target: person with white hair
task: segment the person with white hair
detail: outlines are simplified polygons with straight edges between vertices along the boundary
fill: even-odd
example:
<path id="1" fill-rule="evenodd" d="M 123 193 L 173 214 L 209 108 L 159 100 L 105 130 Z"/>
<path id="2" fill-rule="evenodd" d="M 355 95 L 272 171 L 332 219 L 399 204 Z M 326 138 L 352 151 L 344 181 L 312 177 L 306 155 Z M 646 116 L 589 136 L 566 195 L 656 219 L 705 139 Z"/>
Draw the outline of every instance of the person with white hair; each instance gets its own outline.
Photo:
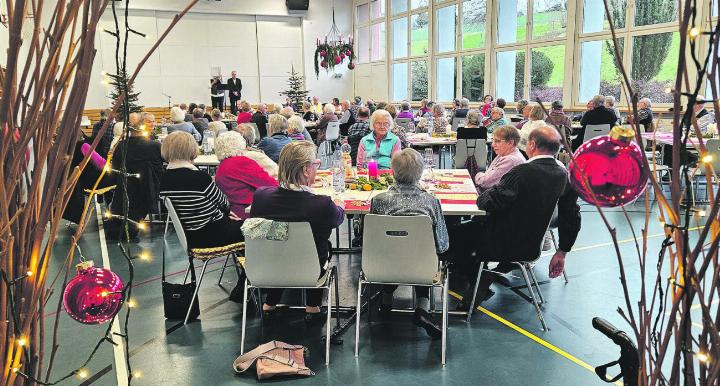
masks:
<path id="1" fill-rule="evenodd" d="M 469 100 L 466 98 L 462 98 L 459 102 L 459 107 L 454 111 L 453 115 L 453 119 L 465 119 L 469 110 Z"/>
<path id="2" fill-rule="evenodd" d="M 275 162 L 277 162 L 282 148 L 293 141 L 287 136 L 286 132 L 288 125 L 287 119 L 281 115 L 277 114 L 272 114 L 269 118 L 269 136 L 262 139 L 258 145 L 258 148 L 265 152 L 266 155 Z"/>
<path id="3" fill-rule="evenodd" d="M 504 116 L 504 110 L 499 107 L 494 107 L 490 109 L 490 123 L 486 126 L 487 134 L 492 134 L 495 129 L 501 126 L 508 125 L 509 121 Z"/>
<path id="4" fill-rule="evenodd" d="M 438 103 L 431 106 L 432 117 L 421 121 L 418 125 L 418 129 L 422 129 L 427 133 L 428 119 L 433 119 L 433 128 L 434 132 L 442 134 L 446 133 L 448 124 L 447 118 L 446 120 L 445 115 L 445 108 L 442 104 Z"/>
<path id="5" fill-rule="evenodd" d="M 325 141 L 326 135 L 327 126 L 329 122 L 338 122 L 338 118 L 335 114 L 335 107 L 331 104 L 327 103 L 323 108 L 323 114 L 320 119 L 317 123 L 315 127 L 316 131 L 316 144 L 320 144 Z"/>
<path id="6" fill-rule="evenodd" d="M 385 110 L 377 110 L 370 116 L 370 127 L 372 131 L 361 139 L 358 149 L 356 161 L 358 165 L 363 165 L 367 159 L 373 158 L 377 160 L 379 169 L 391 169 L 391 159 L 394 154 L 401 151 L 401 144 L 399 138 L 390 131 L 393 121 L 391 115 Z"/>
<path id="7" fill-rule="evenodd" d="M 637 106 L 638 110 L 637 115 L 637 123 L 644 126 L 645 132 L 653 132 L 653 121 L 654 119 L 652 109 L 651 110 L 652 104 L 650 98 L 644 97 L 639 100 Z M 636 117 L 632 114 L 629 114 L 627 118 L 628 118 L 628 123 L 634 123 Z"/>
<path id="8" fill-rule="evenodd" d="M 294 115 L 288 119 L 288 127 L 286 132 L 288 137 L 293 140 L 305 140 L 303 133 L 305 129 L 304 126 L 304 122 L 302 118 Z"/>
<path id="9" fill-rule="evenodd" d="M 355 123 L 356 119 L 355 115 L 350 108 L 350 102 L 347 100 L 343 100 L 341 105 L 342 109 L 342 114 L 339 120 L 340 126 L 340 132 L 342 136 L 347 136 L 349 127 L 350 127 Z"/>
<path id="10" fill-rule="evenodd" d="M 278 166 L 276 162 L 271 159 L 261 150 L 253 145 L 256 139 L 253 127 L 248 124 L 239 124 L 234 130 L 242 135 L 246 142 L 246 146 L 244 154 L 245 156 L 254 160 L 270 175 L 274 178 L 277 178 L 278 174 Z"/>
<path id="11" fill-rule="evenodd" d="M 606 108 L 613 111 L 618 119 L 616 123 L 616 124 L 620 124 L 621 118 L 620 112 L 617 106 L 615 105 L 616 101 L 615 97 L 610 95 L 611 96 L 605 96 L 605 100 L 604 104 Z"/>
<path id="12" fill-rule="evenodd" d="M 198 132 L 194 125 L 190 122 L 185 121 L 185 113 L 178 107 L 172 107 L 170 116 L 172 124 L 168 125 L 167 129 L 169 134 L 176 131 L 181 131 L 186 132 L 192 135 L 198 143 L 202 140 L 202 136 L 200 132 Z"/>
<path id="13" fill-rule="evenodd" d="M 230 209 L 242 220 L 248 217 L 244 210 L 252 204 L 253 195 L 256 189 L 265 186 L 278 186 L 277 181 L 270 175 L 256 162 L 250 158 L 245 156 L 246 142 L 241 134 L 234 131 L 223 133 L 215 140 L 215 154 L 220 162 L 215 175 L 215 182 L 227 198 L 230 204 Z"/>
<path id="14" fill-rule="evenodd" d="M 255 124 L 258 128 L 259 133 L 261 139 L 267 136 L 268 111 L 266 103 L 260 103 L 258 107 L 254 114 L 252 115 L 251 122 Z"/>

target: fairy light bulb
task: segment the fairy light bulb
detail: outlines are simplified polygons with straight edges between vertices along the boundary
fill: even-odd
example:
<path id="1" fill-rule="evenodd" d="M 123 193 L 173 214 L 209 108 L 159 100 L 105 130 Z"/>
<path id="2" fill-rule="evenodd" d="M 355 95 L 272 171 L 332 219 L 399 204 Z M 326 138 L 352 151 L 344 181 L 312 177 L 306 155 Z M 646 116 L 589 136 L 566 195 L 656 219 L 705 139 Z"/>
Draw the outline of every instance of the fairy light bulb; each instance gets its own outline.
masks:
<path id="1" fill-rule="evenodd" d="M 702 162 L 707 163 L 708 163 L 712 162 L 713 158 L 711 154 L 708 154 L 704 156 L 703 155 Z"/>
<path id="2" fill-rule="evenodd" d="M 22 347 L 26 345 L 27 343 L 26 339 L 23 337 L 22 337 L 17 340 L 17 342 L 18 346 Z"/>
<path id="3" fill-rule="evenodd" d="M 88 377 L 89 373 L 86 369 L 80 369 L 79 371 L 78 369 L 77 375 L 80 379 L 84 379 Z"/>
<path id="4" fill-rule="evenodd" d="M 710 357 L 705 353 L 701 352 L 696 353 L 697 360 L 701 362 L 702 363 L 707 363 L 710 361 Z"/>
<path id="5" fill-rule="evenodd" d="M 694 39 L 695 38 L 701 33 L 697 27 L 694 27 L 690 29 L 688 34 L 690 38 Z"/>
<path id="6" fill-rule="evenodd" d="M 140 230 L 145 230 L 147 229 L 147 225 L 143 222 L 139 222 L 137 225 L 137 228 Z"/>
<path id="7" fill-rule="evenodd" d="M 130 308 L 135 308 L 137 305 L 136 301 L 133 299 L 129 299 L 127 302 L 127 306 Z"/>

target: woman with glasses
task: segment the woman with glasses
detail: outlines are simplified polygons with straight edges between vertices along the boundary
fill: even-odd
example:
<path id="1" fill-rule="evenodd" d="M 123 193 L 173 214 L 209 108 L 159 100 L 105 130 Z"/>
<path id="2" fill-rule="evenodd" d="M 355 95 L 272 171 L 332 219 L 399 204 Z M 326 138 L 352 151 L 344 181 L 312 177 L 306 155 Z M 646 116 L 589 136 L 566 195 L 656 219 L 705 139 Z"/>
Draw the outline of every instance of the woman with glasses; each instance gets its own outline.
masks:
<path id="1" fill-rule="evenodd" d="M 496 185 L 504 175 L 514 167 L 525 162 L 525 158 L 520 152 L 517 146 L 520 140 L 520 135 L 517 129 L 510 125 L 504 125 L 496 128 L 492 134 L 492 148 L 496 155 L 495 157 L 485 172 L 480 172 L 475 175 L 474 180 L 480 193 Z"/>
<path id="2" fill-rule="evenodd" d="M 295 141 L 285 146 L 279 154 L 279 187 L 261 187 L 255 191 L 250 213 L 251 218 L 262 218 L 279 221 L 296 222 L 309 222 L 317 251 L 319 263 L 324 275 L 324 266 L 329 258 L 329 238 L 333 229 L 341 225 L 344 220 L 344 210 L 335 204 L 329 196 L 316 195 L 310 186 L 313 184 L 320 162 L 317 158 L 315 145 L 308 141 Z M 320 312 L 322 290 L 307 290 L 307 303 L 305 320 L 309 323 L 321 322 L 326 319 Z M 263 305 L 263 311 L 266 316 L 271 317 L 283 293 L 283 289 L 270 289 Z"/>
<path id="3" fill-rule="evenodd" d="M 370 127 L 372 131 L 361 139 L 358 149 L 357 156 L 357 163 L 360 165 L 366 162 L 366 159 L 375 158 L 380 169 L 391 169 L 390 162 L 393 154 L 401 151 L 401 144 L 399 138 L 390 131 L 393 121 L 390 113 L 385 110 L 377 110 L 370 116 Z"/>

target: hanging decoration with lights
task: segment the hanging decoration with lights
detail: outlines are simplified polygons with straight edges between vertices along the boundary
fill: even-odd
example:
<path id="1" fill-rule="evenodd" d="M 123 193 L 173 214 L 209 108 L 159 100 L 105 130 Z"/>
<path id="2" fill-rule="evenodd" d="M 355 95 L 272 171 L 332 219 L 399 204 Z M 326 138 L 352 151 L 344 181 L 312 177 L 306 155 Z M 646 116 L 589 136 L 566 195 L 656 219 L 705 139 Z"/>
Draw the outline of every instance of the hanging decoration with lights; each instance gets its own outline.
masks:
<path id="1" fill-rule="evenodd" d="M 75 320 L 84 324 L 102 324 L 112 320 L 120 309 L 123 302 L 123 283 L 118 275 L 107 269 L 94 267 L 92 260 L 76 264 L 77 275 L 65 286 L 63 297 L 63 304 L 65 311 Z"/>
<path id="2" fill-rule="evenodd" d="M 614 207 L 626 204 L 636 199 L 643 193 L 649 179 L 649 172 L 643 165 L 644 152 L 633 140 L 635 133 L 631 128 L 614 127 L 609 135 L 596 137 L 583 143 L 574 154 L 574 162 L 570 163 L 569 171 L 570 181 L 575 189 L 586 202 L 604 207 Z M 586 182 L 582 178 L 583 171 L 586 177 Z"/>
<path id="3" fill-rule="evenodd" d="M 346 42 L 335 22 L 335 12 L 333 3 L 332 14 L 332 25 L 329 32 L 325 36 L 323 42 L 317 37 L 316 44 L 316 48 L 314 56 L 314 66 L 316 77 L 319 77 L 320 66 L 329 72 L 337 66 L 341 65 L 347 58 L 348 62 L 348 69 L 352 70 L 356 67 L 353 61 L 355 58 L 353 44 L 353 36 L 349 34 Z"/>

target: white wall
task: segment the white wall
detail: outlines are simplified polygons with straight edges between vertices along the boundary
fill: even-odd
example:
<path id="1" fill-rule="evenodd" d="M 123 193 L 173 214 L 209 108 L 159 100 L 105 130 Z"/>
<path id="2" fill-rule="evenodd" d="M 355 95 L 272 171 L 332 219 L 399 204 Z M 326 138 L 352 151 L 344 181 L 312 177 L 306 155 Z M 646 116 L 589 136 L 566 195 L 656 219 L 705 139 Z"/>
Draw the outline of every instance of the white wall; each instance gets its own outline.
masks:
<path id="1" fill-rule="evenodd" d="M 289 14 L 283 0 L 225 0 L 218 2 L 200 1 L 174 28 L 143 68 L 136 82 L 135 90 L 141 92 L 139 103 L 146 106 L 167 106 L 168 98 L 162 94 L 172 95 L 172 104 L 183 102 L 203 102 L 210 105 L 209 82 L 212 67 L 220 67 L 225 80 L 234 68 L 243 82 L 243 97 L 251 102 L 279 102 L 284 99 L 277 93 L 287 88 L 286 82 L 291 66 L 306 77 L 306 88 L 325 102 L 334 97 L 349 98 L 353 95 L 353 72 L 342 65 L 335 70 L 342 77 L 336 78 L 322 70 L 317 80 L 313 63 L 316 37 L 322 37 L 329 31 L 332 21 L 332 0 L 311 0 L 308 12 L 301 14 Z M 132 28 L 148 34 L 148 40 L 132 35 L 128 45 L 128 71 L 132 70 L 180 9 L 185 6 L 187 0 L 132 0 L 129 22 Z M 93 76 L 85 108 L 102 108 L 108 105 L 107 95 L 109 87 L 102 84 L 103 78 L 101 71 L 115 72 L 114 37 L 104 32 L 97 39 L 98 52 L 93 68 Z M 340 30 L 346 37 L 352 30 L 352 0 L 335 0 L 335 19 Z M 110 29 L 114 29 L 110 7 L 101 22 Z M 8 39 L 0 35 L 0 48 Z"/>

